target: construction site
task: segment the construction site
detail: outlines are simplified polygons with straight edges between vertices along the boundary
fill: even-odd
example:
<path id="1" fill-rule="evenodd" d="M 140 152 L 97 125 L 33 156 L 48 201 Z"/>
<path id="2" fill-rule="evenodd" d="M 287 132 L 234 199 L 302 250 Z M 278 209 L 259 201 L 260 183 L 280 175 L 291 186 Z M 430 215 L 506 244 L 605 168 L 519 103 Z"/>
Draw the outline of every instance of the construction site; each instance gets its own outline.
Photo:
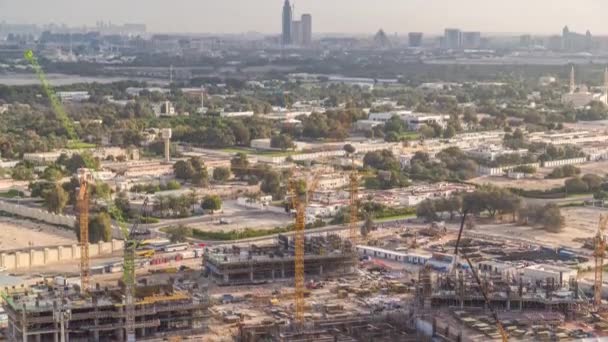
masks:
<path id="1" fill-rule="evenodd" d="M 87 293 L 82 293 L 77 286 L 68 286 L 59 280 L 54 283 L 41 284 L 27 288 L 5 289 L 5 310 L 9 318 L 6 336 L 10 341 L 58 341 L 60 337 L 62 341 L 128 341 L 125 331 L 134 328 L 134 338 L 142 340 L 164 338 L 179 335 L 194 335 L 204 332 L 207 318 L 208 300 L 205 290 L 198 291 L 198 286 L 179 289 L 172 284 L 138 284 L 134 308 L 134 322 L 127 327 L 127 315 L 123 290 L 118 287 L 113 289 L 97 287 Z"/>
<path id="2" fill-rule="evenodd" d="M 246 248 L 236 246 L 220 248 L 208 249 L 204 257 L 204 271 L 219 285 L 253 284 L 295 277 L 295 241 L 285 236 L 279 236 L 274 244 L 260 246 L 252 245 Z M 305 238 L 304 272 L 306 276 L 339 276 L 353 273 L 356 265 L 356 259 L 353 255 L 353 251 L 348 241 L 336 235 L 314 236 Z"/>

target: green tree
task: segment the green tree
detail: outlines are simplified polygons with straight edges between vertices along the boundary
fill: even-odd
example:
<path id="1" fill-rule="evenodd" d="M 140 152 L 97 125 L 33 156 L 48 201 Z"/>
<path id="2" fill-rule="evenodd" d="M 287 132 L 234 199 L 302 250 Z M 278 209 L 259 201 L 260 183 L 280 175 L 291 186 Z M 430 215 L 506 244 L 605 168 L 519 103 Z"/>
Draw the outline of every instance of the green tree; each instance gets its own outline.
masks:
<path id="1" fill-rule="evenodd" d="M 281 135 L 276 135 L 271 138 L 271 141 L 270 146 L 273 148 L 277 148 L 285 151 L 291 149 L 295 148 L 295 144 L 293 141 L 292 137 L 286 134 L 279 134 Z"/>
<path id="2" fill-rule="evenodd" d="M 105 212 L 101 212 L 94 216 L 93 216 L 89 223 L 89 242 L 94 243 L 101 241 L 107 242 L 111 241 L 112 237 L 112 223 L 111 218 L 109 214 Z"/>
<path id="3" fill-rule="evenodd" d="M 447 127 L 443 133 L 443 138 L 449 139 L 450 138 L 454 137 L 456 134 L 456 129 L 452 126 L 451 125 Z"/>
<path id="4" fill-rule="evenodd" d="M 349 155 L 351 155 L 355 153 L 356 152 L 356 148 L 351 144 L 345 144 L 343 148 L 345 152 Z"/>
<path id="5" fill-rule="evenodd" d="M 274 171 L 269 172 L 265 173 L 260 188 L 264 193 L 272 195 L 276 199 L 280 199 L 281 187 L 281 179 L 280 174 Z"/>
<path id="6" fill-rule="evenodd" d="M 122 213 L 123 217 L 131 217 L 131 205 L 128 196 L 129 195 L 125 192 L 119 192 L 116 196 L 114 200 L 114 204 L 118 210 Z"/>
<path id="7" fill-rule="evenodd" d="M 604 181 L 600 176 L 593 174 L 585 174 L 582 178 L 582 179 L 587 185 L 589 190 L 592 191 L 596 191 L 600 189 Z"/>
<path id="8" fill-rule="evenodd" d="M 167 190 L 177 190 L 181 188 L 181 184 L 177 181 L 175 180 L 171 180 L 167 182 L 166 187 Z"/>
<path id="9" fill-rule="evenodd" d="M 209 211 L 212 213 L 215 211 L 220 210 L 222 206 L 222 201 L 220 197 L 216 195 L 208 195 L 203 198 L 203 199 L 201 203 L 201 208 L 205 210 Z"/>
<path id="10" fill-rule="evenodd" d="M 190 236 L 191 238 L 193 234 L 192 229 L 191 229 L 183 225 L 180 225 L 176 227 L 171 227 L 166 230 L 166 232 L 171 242 L 174 243 L 185 242 Z"/>
<path id="11" fill-rule="evenodd" d="M 241 152 L 236 154 L 234 158 L 231 159 L 231 170 L 233 174 L 237 177 L 241 179 L 246 175 L 249 173 L 249 163 L 247 155 Z"/>
<path id="12" fill-rule="evenodd" d="M 27 167 L 23 165 L 18 165 L 12 169 L 11 176 L 13 180 L 22 181 L 26 181 L 35 179 L 34 178 L 33 169 Z"/>
<path id="13" fill-rule="evenodd" d="M 65 207 L 69 200 L 69 195 L 65 191 L 61 185 L 56 184 L 49 189 L 45 190 L 43 194 L 44 202 L 45 207 L 51 212 L 56 213 L 62 213 Z"/>
<path id="14" fill-rule="evenodd" d="M 566 192 L 570 194 L 585 193 L 589 191 L 589 187 L 588 187 L 587 183 L 580 178 L 579 177 L 575 177 L 569 179 L 565 181 L 565 188 Z"/>
<path id="15" fill-rule="evenodd" d="M 231 172 L 229 168 L 219 167 L 218 167 L 214 169 L 213 174 L 213 178 L 216 182 L 223 183 L 224 183 L 229 180 L 231 176 Z"/>
<path id="16" fill-rule="evenodd" d="M 189 161 L 180 160 L 175 163 L 173 167 L 175 176 L 178 179 L 189 181 L 194 175 L 195 173 L 195 170 L 191 162 Z"/>
<path id="17" fill-rule="evenodd" d="M 200 170 L 196 171 L 193 175 L 191 180 L 193 185 L 197 186 L 198 187 L 207 187 L 209 184 L 209 177 L 208 172 L 206 167 L 205 167 Z"/>
<path id="18" fill-rule="evenodd" d="M 54 182 L 58 181 L 64 176 L 62 171 L 61 168 L 55 165 L 51 165 L 46 168 L 43 173 L 42 177 L 46 180 L 50 182 Z"/>
<path id="19" fill-rule="evenodd" d="M 73 154 L 70 158 L 66 160 L 64 165 L 68 171 L 72 173 L 76 173 L 78 169 L 83 168 L 87 168 L 92 170 L 96 170 L 100 168 L 100 163 L 98 159 L 94 157 L 90 152 L 84 152 L 79 154 L 77 153 Z"/>
<path id="20" fill-rule="evenodd" d="M 556 233 L 560 232 L 563 228 L 565 224 L 565 218 L 561 215 L 561 211 L 558 205 L 553 204 L 549 204 L 544 207 L 542 218 L 542 223 L 545 229 L 550 232 Z"/>
<path id="21" fill-rule="evenodd" d="M 416 212 L 417 217 L 424 218 L 427 222 L 431 222 L 436 221 L 439 219 L 437 214 L 437 210 L 435 206 L 435 202 L 433 200 L 427 199 L 417 205 Z"/>

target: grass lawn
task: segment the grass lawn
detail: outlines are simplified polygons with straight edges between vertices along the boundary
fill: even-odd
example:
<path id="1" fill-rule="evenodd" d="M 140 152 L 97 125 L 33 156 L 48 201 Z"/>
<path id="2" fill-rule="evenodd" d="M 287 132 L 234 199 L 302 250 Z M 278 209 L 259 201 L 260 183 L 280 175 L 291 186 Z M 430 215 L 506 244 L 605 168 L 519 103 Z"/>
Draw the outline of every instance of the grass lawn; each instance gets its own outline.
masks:
<path id="1" fill-rule="evenodd" d="M 409 140 L 418 140 L 420 137 L 420 133 L 416 132 L 411 132 L 409 131 L 402 134 L 401 133 L 401 137 L 406 139 Z"/>
<path id="2" fill-rule="evenodd" d="M 407 214 L 405 215 L 396 215 L 398 216 L 385 217 L 380 219 L 376 219 L 375 218 L 374 223 L 382 223 L 390 221 L 394 221 L 399 220 L 411 218 L 417 216 L 414 214 Z"/>
<path id="3" fill-rule="evenodd" d="M 95 144 L 83 142 L 78 140 L 68 141 L 67 148 L 70 149 L 84 149 L 95 148 L 96 146 Z"/>

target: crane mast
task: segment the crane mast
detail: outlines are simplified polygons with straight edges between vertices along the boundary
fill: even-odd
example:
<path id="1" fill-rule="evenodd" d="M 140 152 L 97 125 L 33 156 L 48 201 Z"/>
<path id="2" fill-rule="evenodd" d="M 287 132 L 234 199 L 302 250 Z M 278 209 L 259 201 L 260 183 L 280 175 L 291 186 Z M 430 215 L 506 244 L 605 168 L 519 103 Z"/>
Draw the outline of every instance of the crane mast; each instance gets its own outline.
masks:
<path id="1" fill-rule="evenodd" d="M 351 245 L 351 252 L 356 255 L 356 248 L 358 241 L 358 203 L 357 205 L 358 197 L 358 191 L 359 187 L 357 169 L 356 170 L 354 155 L 352 157 L 352 168 L 350 176 L 350 180 L 349 184 L 350 188 L 349 209 L 349 238 Z"/>
<path id="2" fill-rule="evenodd" d="M 294 283 L 295 291 L 295 321 L 300 328 L 304 323 L 305 299 L 304 300 L 305 284 L 305 219 L 306 209 L 310 195 L 318 186 L 320 178 L 320 173 L 314 173 L 309 184 L 303 180 L 292 178 L 289 182 L 289 190 L 291 194 L 292 206 L 296 212 L 295 219 L 295 230 L 294 234 L 295 246 L 295 263 L 294 267 L 295 271 Z"/>
<path id="3" fill-rule="evenodd" d="M 80 252 L 80 266 L 81 286 L 82 292 L 87 292 L 90 288 L 90 269 L 89 246 L 89 200 L 88 185 L 90 174 L 87 169 L 78 169 L 80 186 L 77 199 L 77 205 L 79 213 L 79 232 L 80 240 L 79 238 Z"/>
<path id="4" fill-rule="evenodd" d="M 598 309 L 601 305 L 601 297 L 603 282 L 603 270 L 604 260 L 606 253 L 606 240 L 605 231 L 608 224 L 608 215 L 600 215 L 598 227 L 598 231 L 595 238 L 595 249 L 594 253 L 595 265 L 594 290 L 594 306 Z"/>

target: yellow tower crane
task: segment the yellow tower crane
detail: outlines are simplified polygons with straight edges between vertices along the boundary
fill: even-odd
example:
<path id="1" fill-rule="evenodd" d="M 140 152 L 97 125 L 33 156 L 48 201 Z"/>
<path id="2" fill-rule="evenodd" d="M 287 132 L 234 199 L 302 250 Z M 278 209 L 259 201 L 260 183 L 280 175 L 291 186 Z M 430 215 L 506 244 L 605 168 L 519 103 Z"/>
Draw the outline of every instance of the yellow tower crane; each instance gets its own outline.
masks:
<path id="1" fill-rule="evenodd" d="M 89 198 L 88 185 L 91 180 L 91 173 L 86 169 L 81 169 L 77 171 L 80 185 L 77 198 L 77 203 L 79 223 L 79 229 L 80 237 L 79 242 L 81 255 L 80 258 L 80 265 L 81 287 L 82 291 L 87 292 L 90 288 L 90 270 L 89 247 L 89 231 L 88 227 L 89 221 Z"/>
<path id="2" fill-rule="evenodd" d="M 311 193 L 315 191 L 320 178 L 320 172 L 313 175 L 311 181 L 308 185 L 306 180 L 293 178 L 289 182 L 289 190 L 291 194 L 292 205 L 296 213 L 295 218 L 295 228 L 294 232 L 295 246 L 295 297 L 295 320 L 298 325 L 302 327 L 304 320 L 305 303 L 304 299 L 305 287 L 305 262 L 304 258 L 305 250 L 305 219 L 306 209 Z"/>
<path id="3" fill-rule="evenodd" d="M 594 306 L 598 309 L 601 305 L 601 297 L 603 281 L 603 268 L 604 260 L 606 253 L 606 242 L 605 231 L 608 224 L 608 215 L 600 215 L 598 227 L 598 231 L 595 238 L 595 249 L 594 253 L 595 263 L 594 291 Z"/>
<path id="4" fill-rule="evenodd" d="M 351 251 L 356 256 L 356 248 L 358 241 L 359 232 L 358 223 L 358 199 L 359 181 L 357 169 L 355 163 L 354 153 L 351 157 L 352 163 L 351 162 L 352 168 L 350 175 L 350 180 L 349 184 L 350 188 L 349 209 L 349 238 L 351 245 Z"/>

